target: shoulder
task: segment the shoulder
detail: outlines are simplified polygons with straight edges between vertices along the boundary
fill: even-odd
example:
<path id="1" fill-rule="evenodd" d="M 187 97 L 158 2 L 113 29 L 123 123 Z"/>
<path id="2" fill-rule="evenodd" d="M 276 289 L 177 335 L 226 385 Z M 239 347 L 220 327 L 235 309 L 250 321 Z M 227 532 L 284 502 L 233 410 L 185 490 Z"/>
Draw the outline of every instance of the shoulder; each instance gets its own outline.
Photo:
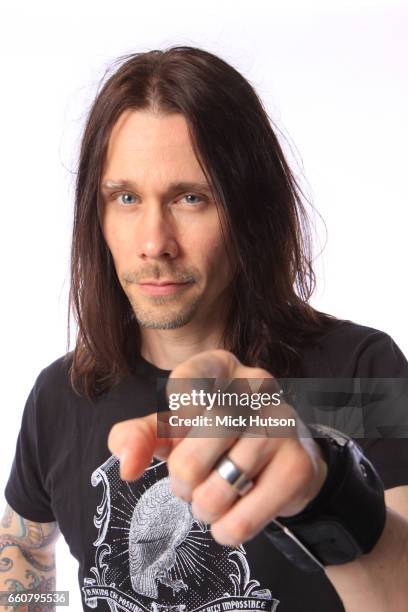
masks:
<path id="1" fill-rule="evenodd" d="M 69 376 L 69 371 L 72 360 L 72 351 L 57 358 L 48 365 L 43 368 L 38 375 L 37 380 L 39 384 L 49 384 L 59 382 L 66 380 Z"/>
<path id="2" fill-rule="evenodd" d="M 309 345 L 304 354 L 305 377 L 314 377 L 375 379 L 374 384 L 380 379 L 408 379 L 408 361 L 394 339 L 385 331 L 348 320 L 336 322 L 330 330 L 319 337 L 313 345 Z M 408 447 L 408 438 L 401 437 L 401 430 L 397 437 L 360 437 L 356 438 L 368 459 L 372 462 L 382 479 L 386 489 L 407 485 Z M 395 394 L 405 389 L 405 380 L 402 387 L 391 381 L 391 385 L 381 395 L 381 403 L 372 403 L 370 410 L 382 410 L 382 404 L 386 405 L 389 400 L 389 393 Z M 372 416 L 367 411 L 364 427 L 369 427 L 370 419 L 377 418 L 378 412 L 373 411 Z M 387 415 L 392 413 L 387 407 Z"/>
<path id="3" fill-rule="evenodd" d="M 408 361 L 395 341 L 387 332 L 349 320 L 339 320 L 330 330 L 315 340 L 314 344 L 307 347 L 305 351 L 305 368 L 310 370 L 307 363 L 309 359 L 312 369 L 316 369 L 316 373 L 308 373 L 307 376 L 318 376 L 323 375 L 341 377 L 408 377 Z M 322 370 L 322 374 L 317 373 L 318 369 Z"/>
<path id="4" fill-rule="evenodd" d="M 55 399 L 58 395 L 58 398 L 74 393 L 70 383 L 70 377 L 69 372 L 72 359 L 72 351 L 59 357 L 42 369 L 39 373 L 34 383 L 32 391 L 35 400 L 45 400 L 48 398 Z"/>
<path id="5" fill-rule="evenodd" d="M 357 345 L 366 346 L 381 340 L 385 337 L 389 337 L 387 333 L 379 329 L 357 323 L 350 320 L 338 320 L 336 324 L 319 339 L 319 343 L 322 345 L 329 345 L 334 343 L 339 346 L 353 346 Z"/>
<path id="6" fill-rule="evenodd" d="M 70 366 L 72 362 L 73 351 L 71 351 L 57 358 L 49 364 L 44 367 L 40 372 L 39 378 L 49 379 L 57 377 L 66 376 L 68 373 Z"/>

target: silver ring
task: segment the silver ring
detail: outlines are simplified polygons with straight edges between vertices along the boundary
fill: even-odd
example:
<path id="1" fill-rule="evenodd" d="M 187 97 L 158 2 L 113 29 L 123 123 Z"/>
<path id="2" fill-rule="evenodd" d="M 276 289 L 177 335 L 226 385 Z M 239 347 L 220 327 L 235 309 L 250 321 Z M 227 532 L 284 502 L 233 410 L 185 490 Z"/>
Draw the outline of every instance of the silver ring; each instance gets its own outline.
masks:
<path id="1" fill-rule="evenodd" d="M 245 473 L 237 467 L 235 463 L 225 454 L 216 465 L 215 469 L 223 479 L 227 481 L 236 491 L 241 496 L 245 495 L 252 487 L 254 483 L 253 480 L 249 479 Z"/>

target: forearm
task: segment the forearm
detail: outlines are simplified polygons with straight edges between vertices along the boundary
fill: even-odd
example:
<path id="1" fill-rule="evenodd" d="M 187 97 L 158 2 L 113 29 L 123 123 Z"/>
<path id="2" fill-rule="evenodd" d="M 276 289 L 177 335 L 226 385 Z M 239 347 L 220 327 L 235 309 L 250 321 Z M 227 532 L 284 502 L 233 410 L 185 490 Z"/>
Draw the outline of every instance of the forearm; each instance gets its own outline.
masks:
<path id="1" fill-rule="evenodd" d="M 352 562 L 340 565 L 326 567 L 326 573 L 343 602 L 346 612 L 361 612 L 361 610 L 369 610 L 373 612 L 405 612 L 408 608 L 408 521 L 393 510 L 387 507 L 387 516 L 385 528 L 378 542 L 371 552 Z"/>
<path id="2" fill-rule="evenodd" d="M 1 559 L 0 582 L 0 590 L 12 593 L 16 593 L 22 590 L 28 590 L 37 591 L 43 593 L 50 591 L 55 590 L 56 578 L 56 569 L 54 559 L 42 558 L 38 555 L 29 561 L 27 555 L 27 550 L 24 555 L 17 547 L 13 546 L 3 553 Z M 1 609 L 16 612 L 24 612 L 28 609 L 26 605 L 18 607 L 5 607 Z M 42 610 L 49 612 L 55 609 L 55 608 L 38 604 L 35 607 L 36 612 L 42 612 Z M 4 535 L 0 535 L 1 541 Z"/>
<path id="3" fill-rule="evenodd" d="M 56 577 L 55 555 L 52 546 L 57 530 L 56 524 L 38 524 L 24 519 L 8 508 L 1 522 L 0 535 L 0 591 L 7 591 L 13 593 L 23 590 L 31 590 L 44 593 L 55 589 Z M 53 608 L 40 605 L 34 607 L 36 612 L 49 611 Z M 1 608 L 9 610 L 25 612 L 28 606 L 22 606 L 18 608 Z"/>

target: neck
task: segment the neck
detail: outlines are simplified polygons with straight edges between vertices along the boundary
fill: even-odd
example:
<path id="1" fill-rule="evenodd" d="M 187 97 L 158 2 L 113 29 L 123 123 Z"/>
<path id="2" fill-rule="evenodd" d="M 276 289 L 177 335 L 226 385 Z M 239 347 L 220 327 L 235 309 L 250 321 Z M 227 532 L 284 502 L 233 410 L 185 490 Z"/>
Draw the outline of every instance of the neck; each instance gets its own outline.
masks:
<path id="1" fill-rule="evenodd" d="M 161 329 L 153 329 L 141 328 L 141 353 L 142 357 L 160 369 L 171 370 L 196 354 L 204 351 L 225 348 L 222 341 L 223 329 L 216 322 L 208 320 L 206 325 L 200 325 L 199 327 L 192 322 L 180 328 L 167 330 Z"/>

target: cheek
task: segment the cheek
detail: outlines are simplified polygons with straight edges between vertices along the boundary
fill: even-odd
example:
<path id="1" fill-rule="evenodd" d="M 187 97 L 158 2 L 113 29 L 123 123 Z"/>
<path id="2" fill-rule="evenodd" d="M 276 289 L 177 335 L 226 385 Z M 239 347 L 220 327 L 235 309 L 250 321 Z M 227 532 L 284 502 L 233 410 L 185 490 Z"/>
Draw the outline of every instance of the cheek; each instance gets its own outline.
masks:
<path id="1" fill-rule="evenodd" d="M 103 234 L 107 245 L 112 255 L 116 268 L 123 261 L 128 260 L 129 254 L 131 251 L 131 244 L 129 226 L 119 226 L 109 214 L 106 214 L 104 220 L 102 228 Z"/>
<path id="2" fill-rule="evenodd" d="M 199 244 L 199 251 L 201 255 L 201 263 L 202 269 L 205 269 L 209 278 L 214 279 L 218 279 L 220 283 L 230 278 L 231 274 L 231 268 L 222 236 L 216 237 L 203 236 Z M 198 252 L 198 245 L 197 242 L 193 246 L 193 251 Z"/>

